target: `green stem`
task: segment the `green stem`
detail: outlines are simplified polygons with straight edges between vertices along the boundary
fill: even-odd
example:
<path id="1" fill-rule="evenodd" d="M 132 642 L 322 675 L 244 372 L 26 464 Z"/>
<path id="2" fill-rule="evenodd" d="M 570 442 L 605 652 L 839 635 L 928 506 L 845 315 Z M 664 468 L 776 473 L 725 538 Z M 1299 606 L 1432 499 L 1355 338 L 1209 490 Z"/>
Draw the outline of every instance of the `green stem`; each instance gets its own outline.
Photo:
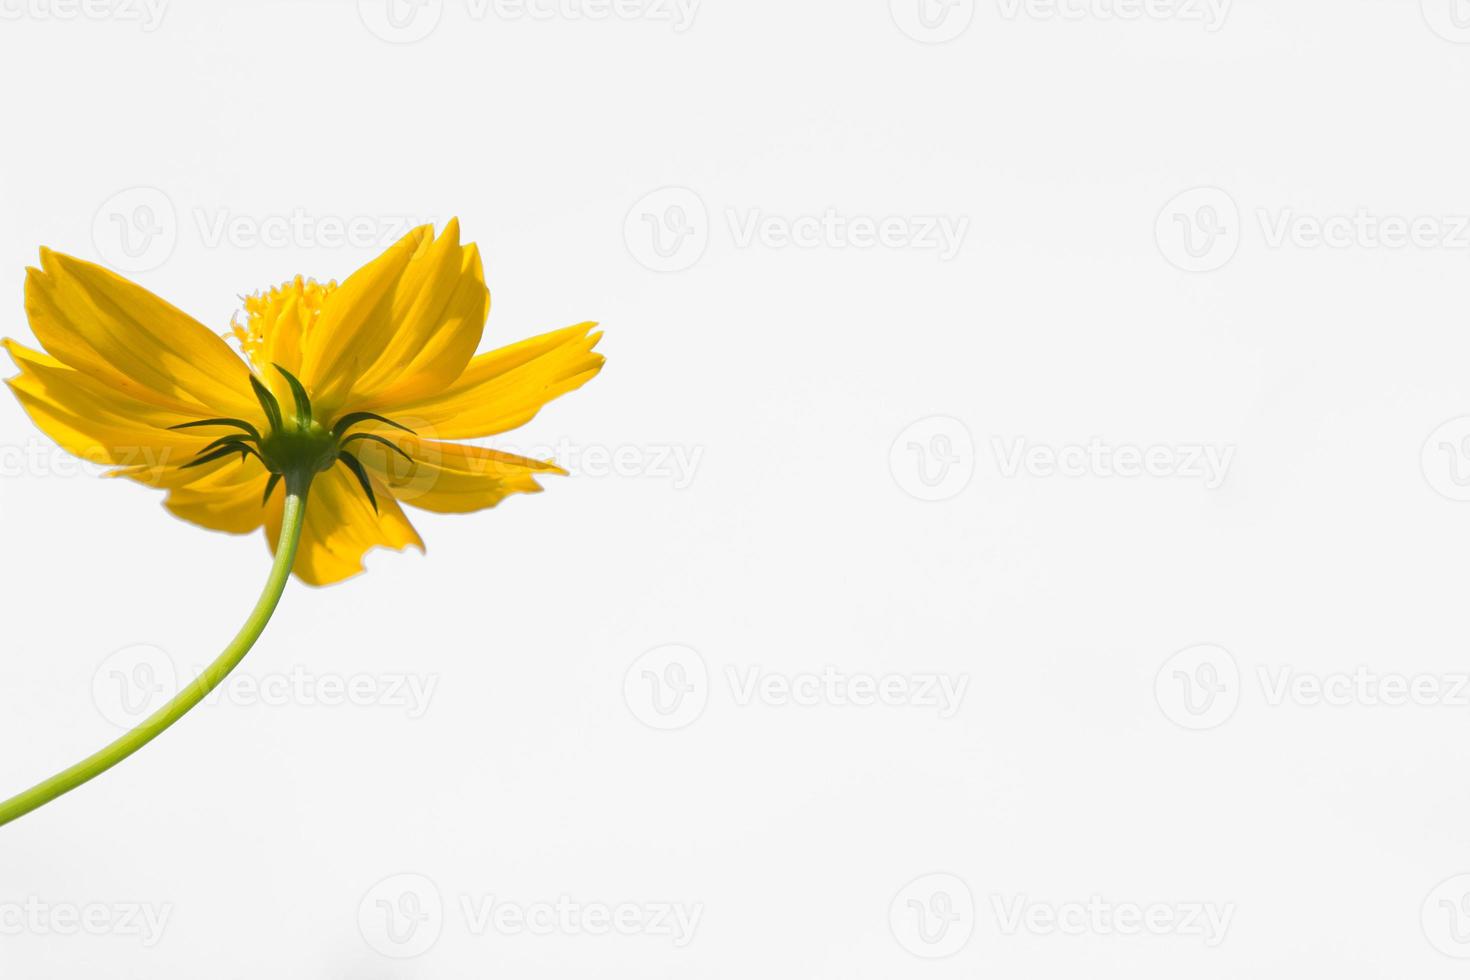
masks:
<path id="1" fill-rule="evenodd" d="M 123 761 L 166 730 L 197 705 L 226 678 L 241 661 L 261 634 L 275 609 L 290 575 L 302 530 L 310 476 L 295 478 L 288 476 L 281 531 L 274 562 L 262 593 L 246 622 L 217 659 L 168 703 L 123 736 L 89 757 L 0 804 L 0 827 L 17 819 L 83 784 Z"/>

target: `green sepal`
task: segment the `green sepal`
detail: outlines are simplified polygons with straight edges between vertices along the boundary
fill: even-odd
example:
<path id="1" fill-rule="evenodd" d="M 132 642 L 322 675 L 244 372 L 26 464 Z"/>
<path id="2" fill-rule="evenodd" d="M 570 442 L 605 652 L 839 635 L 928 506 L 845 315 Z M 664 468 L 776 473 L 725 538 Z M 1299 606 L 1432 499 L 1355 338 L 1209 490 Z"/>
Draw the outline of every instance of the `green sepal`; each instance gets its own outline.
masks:
<path id="1" fill-rule="evenodd" d="M 198 451 L 195 455 L 203 455 L 223 446 L 232 445 L 246 445 L 248 437 L 242 434 L 231 434 L 215 440 Z"/>
<path id="2" fill-rule="evenodd" d="M 272 473 L 269 478 L 261 500 L 262 507 L 266 505 L 275 487 L 282 478 L 281 473 Z"/>
<path id="3" fill-rule="evenodd" d="M 212 418 L 183 423 L 169 426 L 169 430 L 182 430 L 197 427 L 225 425 L 239 427 L 249 434 L 258 441 L 262 438 L 255 425 L 245 420 L 234 418 Z"/>
<path id="4" fill-rule="evenodd" d="M 402 424 L 372 412 L 360 411 L 351 413 L 337 420 L 333 427 L 332 432 L 334 436 L 339 438 L 352 426 L 360 422 L 370 420 L 380 422 L 414 435 L 414 430 Z"/>
<path id="5" fill-rule="evenodd" d="M 239 452 L 242 460 L 252 451 L 245 443 L 232 443 L 216 450 L 206 455 L 200 456 L 182 465 L 181 469 L 191 468 L 203 465 Z"/>
<path id="6" fill-rule="evenodd" d="M 352 441 L 359 439 L 368 440 L 382 444 L 400 455 L 412 464 L 413 458 L 407 452 L 387 438 L 373 433 L 355 433 L 341 440 L 340 446 L 345 446 Z"/>
<path id="7" fill-rule="evenodd" d="M 371 485 L 371 481 L 362 464 L 356 457 L 344 451 L 338 455 L 338 460 L 344 463 L 355 475 L 373 507 L 376 514 L 378 510 L 375 495 Z"/>
<path id="8" fill-rule="evenodd" d="M 252 373 L 249 379 L 254 392 L 264 411 L 271 426 L 272 430 L 280 430 L 282 426 L 282 416 L 279 403 L 274 394 Z"/>
<path id="9" fill-rule="evenodd" d="M 296 417 L 298 428 L 305 429 L 310 424 L 312 417 L 311 406 L 308 394 L 300 381 L 293 375 L 278 364 L 273 364 L 277 371 L 283 375 L 291 389 L 296 405 Z"/>

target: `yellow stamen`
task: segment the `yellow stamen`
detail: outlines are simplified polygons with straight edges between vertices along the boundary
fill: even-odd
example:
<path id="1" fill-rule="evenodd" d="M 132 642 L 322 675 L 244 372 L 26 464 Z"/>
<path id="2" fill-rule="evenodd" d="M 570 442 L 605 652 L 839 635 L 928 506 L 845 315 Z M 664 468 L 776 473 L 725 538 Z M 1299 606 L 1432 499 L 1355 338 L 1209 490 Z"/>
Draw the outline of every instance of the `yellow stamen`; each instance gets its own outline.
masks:
<path id="1" fill-rule="evenodd" d="M 289 282 L 243 298 L 246 321 L 242 324 L 237 315 L 231 320 L 231 332 L 245 355 L 261 370 L 268 365 L 272 339 L 282 330 L 289 330 L 298 338 L 311 330 L 318 319 L 327 298 L 338 286 L 335 280 L 324 284 L 299 275 Z"/>

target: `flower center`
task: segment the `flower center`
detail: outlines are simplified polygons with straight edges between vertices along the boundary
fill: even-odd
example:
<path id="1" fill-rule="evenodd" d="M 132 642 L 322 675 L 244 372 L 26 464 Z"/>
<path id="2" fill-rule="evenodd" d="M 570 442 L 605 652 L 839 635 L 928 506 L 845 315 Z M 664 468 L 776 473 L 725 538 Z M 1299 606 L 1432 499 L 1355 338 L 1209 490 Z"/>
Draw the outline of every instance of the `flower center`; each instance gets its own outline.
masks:
<path id="1" fill-rule="evenodd" d="M 249 381 L 269 423 L 264 433 L 248 420 L 232 418 L 210 418 L 169 427 L 178 430 L 199 427 L 227 427 L 241 430 L 215 439 L 180 468 L 199 466 L 239 453 L 241 462 L 254 455 L 270 474 L 262 500 L 264 506 L 278 482 L 286 478 L 288 490 L 304 488 L 315 474 L 330 469 L 334 463 L 341 462 L 353 473 L 376 512 L 377 506 L 371 480 L 360 460 L 347 447 L 356 440 L 375 441 L 404 457 L 412 466 L 413 458 L 393 441 L 375 432 L 348 432 L 361 422 L 378 422 L 412 434 L 410 428 L 376 413 L 360 411 L 340 416 L 329 428 L 314 418 L 310 399 L 301 381 L 278 364 L 273 365 L 289 386 L 295 405 L 295 415 L 287 418 L 277 397 L 253 372 Z"/>
<path id="2" fill-rule="evenodd" d="M 246 356 L 263 372 L 274 363 L 294 364 L 296 357 L 289 352 L 299 351 L 301 338 L 315 326 L 328 297 L 338 288 L 335 280 L 322 284 L 298 275 L 295 279 L 243 299 L 245 322 L 232 318 L 231 331 Z"/>
<path id="3" fill-rule="evenodd" d="M 260 457 L 268 470 L 273 473 L 286 473 L 297 472 L 314 474 L 330 468 L 336 460 L 340 451 L 339 441 L 332 432 L 313 419 L 308 419 L 305 428 L 287 425 L 272 429 L 262 437 L 258 445 Z"/>

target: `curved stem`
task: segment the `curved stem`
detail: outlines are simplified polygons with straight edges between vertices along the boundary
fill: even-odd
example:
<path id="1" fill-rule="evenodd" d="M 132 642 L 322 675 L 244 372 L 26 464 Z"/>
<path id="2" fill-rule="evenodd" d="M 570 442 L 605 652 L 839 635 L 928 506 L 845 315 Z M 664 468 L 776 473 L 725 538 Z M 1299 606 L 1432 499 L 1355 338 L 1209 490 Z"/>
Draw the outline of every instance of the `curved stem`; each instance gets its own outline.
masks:
<path id="1" fill-rule="evenodd" d="M 134 728 L 98 752 L 0 804 L 0 827 L 40 807 L 108 770 L 130 756 L 174 724 L 220 684 L 241 661 L 261 634 L 275 609 L 291 573 L 303 525 L 309 476 L 303 479 L 288 476 L 281 531 L 274 562 L 262 593 L 246 622 L 218 658 L 169 702 Z"/>

